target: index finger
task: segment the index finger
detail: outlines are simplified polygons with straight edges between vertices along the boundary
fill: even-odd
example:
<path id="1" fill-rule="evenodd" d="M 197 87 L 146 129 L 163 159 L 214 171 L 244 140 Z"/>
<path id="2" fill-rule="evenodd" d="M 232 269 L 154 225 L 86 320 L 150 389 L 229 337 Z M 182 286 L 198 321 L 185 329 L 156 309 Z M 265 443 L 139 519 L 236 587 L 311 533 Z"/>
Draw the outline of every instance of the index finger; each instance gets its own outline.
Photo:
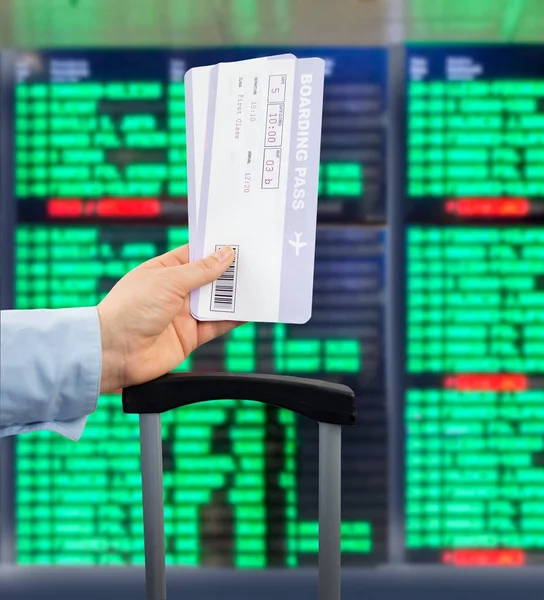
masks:
<path id="1" fill-rule="evenodd" d="M 184 245 L 163 254 L 153 258 L 141 264 L 140 267 L 145 268 L 153 268 L 166 267 L 181 266 L 187 264 L 189 261 L 189 244 Z"/>

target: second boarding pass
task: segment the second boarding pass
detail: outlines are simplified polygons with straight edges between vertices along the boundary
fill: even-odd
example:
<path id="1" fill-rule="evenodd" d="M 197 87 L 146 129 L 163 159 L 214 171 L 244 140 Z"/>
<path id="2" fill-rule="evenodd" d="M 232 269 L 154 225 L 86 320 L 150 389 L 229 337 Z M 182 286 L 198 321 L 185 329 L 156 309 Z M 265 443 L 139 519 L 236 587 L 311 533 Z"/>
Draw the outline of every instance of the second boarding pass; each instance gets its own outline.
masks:
<path id="1" fill-rule="evenodd" d="M 208 87 L 207 102 L 195 103 L 197 89 L 187 89 L 192 108 L 188 113 L 205 139 L 192 143 L 188 137 L 188 153 L 193 161 L 194 178 L 198 183 L 198 197 L 189 202 L 189 210 L 197 213 L 189 216 L 192 260 L 197 260 L 228 244 L 236 252 L 233 264 L 217 281 L 191 293 L 191 311 L 196 319 L 294 323 L 306 323 L 311 316 L 312 305 L 323 94 L 325 63 L 319 58 L 300 59 L 287 55 L 273 60 L 261 59 L 216 65 L 209 70 L 205 83 Z"/>

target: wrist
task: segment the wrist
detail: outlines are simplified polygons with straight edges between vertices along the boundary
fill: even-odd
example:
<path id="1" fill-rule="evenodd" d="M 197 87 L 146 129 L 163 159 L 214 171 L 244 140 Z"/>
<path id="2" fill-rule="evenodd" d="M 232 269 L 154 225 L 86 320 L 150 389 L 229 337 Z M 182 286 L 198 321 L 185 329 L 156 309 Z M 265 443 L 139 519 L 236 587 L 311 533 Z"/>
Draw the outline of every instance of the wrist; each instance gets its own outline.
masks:
<path id="1" fill-rule="evenodd" d="M 123 359 L 118 349 L 115 344 L 115 335 L 104 312 L 99 304 L 97 310 L 100 324 L 101 346 L 101 372 L 99 393 L 102 394 L 112 393 L 123 386 Z"/>

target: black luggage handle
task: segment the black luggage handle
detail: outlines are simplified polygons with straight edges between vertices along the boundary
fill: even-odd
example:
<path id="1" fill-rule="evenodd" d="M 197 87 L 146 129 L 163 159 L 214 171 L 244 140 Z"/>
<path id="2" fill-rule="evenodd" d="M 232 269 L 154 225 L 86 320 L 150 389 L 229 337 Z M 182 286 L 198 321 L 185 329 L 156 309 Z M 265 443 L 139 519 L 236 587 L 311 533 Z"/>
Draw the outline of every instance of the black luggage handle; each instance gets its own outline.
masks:
<path id="1" fill-rule="evenodd" d="M 173 409 L 201 402 L 224 399 L 245 400 L 252 400 L 287 409 L 319 422 L 348 426 L 354 426 L 356 419 L 356 412 L 354 392 L 347 386 L 323 381 L 287 376 L 252 374 L 215 373 L 171 373 L 147 383 L 123 389 L 123 409 L 125 413 L 140 414 L 163 413 Z"/>
<path id="2" fill-rule="evenodd" d="M 348 386 L 321 381 L 287 376 L 250 374 L 214 373 L 171 373 L 147 383 L 123 389 L 122 400 L 124 413 L 140 415 L 140 435 L 147 600 L 166 600 L 166 581 L 164 523 L 161 413 L 204 401 L 227 399 L 252 400 L 284 408 L 319 422 L 319 600 L 340 600 L 341 560 L 341 542 L 340 538 L 341 516 L 341 426 L 354 426 L 356 419 L 355 394 Z"/>

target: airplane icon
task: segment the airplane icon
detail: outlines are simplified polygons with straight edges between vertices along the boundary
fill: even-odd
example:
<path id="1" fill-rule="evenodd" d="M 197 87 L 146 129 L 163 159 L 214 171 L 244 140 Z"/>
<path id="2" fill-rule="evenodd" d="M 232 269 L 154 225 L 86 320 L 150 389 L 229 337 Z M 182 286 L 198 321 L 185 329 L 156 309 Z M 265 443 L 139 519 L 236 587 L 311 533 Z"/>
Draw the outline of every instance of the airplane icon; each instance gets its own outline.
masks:
<path id="1" fill-rule="evenodd" d="M 299 254 L 300 249 L 306 246 L 308 242 L 301 242 L 300 239 L 302 235 L 302 233 L 300 233 L 294 232 L 297 241 L 289 240 L 290 245 L 292 245 L 296 250 L 296 256 L 300 255 Z"/>

